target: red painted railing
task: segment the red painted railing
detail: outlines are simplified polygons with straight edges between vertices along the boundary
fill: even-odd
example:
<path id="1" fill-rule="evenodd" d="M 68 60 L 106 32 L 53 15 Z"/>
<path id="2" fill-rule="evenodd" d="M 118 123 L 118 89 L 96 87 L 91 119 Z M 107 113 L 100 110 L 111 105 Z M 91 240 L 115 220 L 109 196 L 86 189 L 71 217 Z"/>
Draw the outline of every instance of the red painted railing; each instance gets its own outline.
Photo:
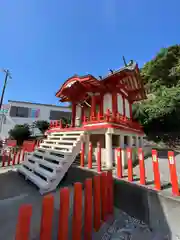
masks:
<path id="1" fill-rule="evenodd" d="M 91 117 L 84 116 L 83 123 L 82 122 L 82 127 L 88 124 L 105 123 L 105 122 L 113 124 L 118 124 L 122 125 L 127 126 L 134 129 L 142 130 L 142 127 L 138 122 L 126 117 L 125 117 L 119 113 L 115 114 L 112 114 L 109 109 L 108 109 L 106 113 L 102 115 L 101 116 L 99 111 L 96 116 L 89 116 Z M 56 128 L 72 128 L 72 125 L 64 125 L 62 122 L 62 120 L 56 121 L 52 121 L 51 120 L 49 129 Z"/>

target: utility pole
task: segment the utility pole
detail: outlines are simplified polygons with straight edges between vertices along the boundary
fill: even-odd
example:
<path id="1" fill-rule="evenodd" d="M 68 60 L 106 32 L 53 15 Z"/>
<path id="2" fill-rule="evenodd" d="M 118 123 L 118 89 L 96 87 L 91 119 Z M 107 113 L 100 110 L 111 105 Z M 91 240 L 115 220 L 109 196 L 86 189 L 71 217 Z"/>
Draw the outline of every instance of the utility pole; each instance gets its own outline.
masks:
<path id="1" fill-rule="evenodd" d="M 5 76 L 3 88 L 0 101 L 0 111 L 2 106 L 2 105 L 5 91 L 7 83 L 8 77 L 11 79 L 12 78 L 9 70 L 5 69 L 2 69 L 2 70 L 5 74 Z"/>

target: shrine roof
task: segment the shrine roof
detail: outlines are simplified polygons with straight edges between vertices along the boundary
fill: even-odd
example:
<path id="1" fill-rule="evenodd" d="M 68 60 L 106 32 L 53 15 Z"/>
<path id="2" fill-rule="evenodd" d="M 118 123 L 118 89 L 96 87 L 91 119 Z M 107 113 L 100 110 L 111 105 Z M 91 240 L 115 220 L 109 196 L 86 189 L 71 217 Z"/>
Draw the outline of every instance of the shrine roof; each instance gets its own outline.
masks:
<path id="1" fill-rule="evenodd" d="M 146 96 L 143 83 L 139 73 L 138 65 L 134 62 L 132 62 L 126 66 L 115 71 L 111 71 L 111 73 L 99 79 L 95 78 L 93 75 L 89 74 L 83 76 L 75 75 L 67 79 L 56 94 L 56 97 L 60 98 L 60 101 L 64 102 L 67 101 L 79 101 L 84 100 L 88 98 L 88 93 L 103 93 L 116 91 L 117 92 L 126 92 L 128 95 L 131 101 L 136 101 L 141 100 L 146 98 Z"/>

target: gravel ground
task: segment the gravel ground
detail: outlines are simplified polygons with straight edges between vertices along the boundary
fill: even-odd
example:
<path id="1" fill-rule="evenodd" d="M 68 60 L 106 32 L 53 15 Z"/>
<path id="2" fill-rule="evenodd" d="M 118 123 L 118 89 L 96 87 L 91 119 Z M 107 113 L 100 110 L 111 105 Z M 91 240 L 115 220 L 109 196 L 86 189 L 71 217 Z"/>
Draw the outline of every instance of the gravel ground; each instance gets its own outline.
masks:
<path id="1" fill-rule="evenodd" d="M 168 236 L 164 236 L 159 233 L 153 233 L 144 222 L 138 220 L 130 216 L 123 212 L 118 211 L 118 213 L 116 213 L 116 218 L 106 231 L 101 238 L 101 240 L 149 240 L 163 240 L 168 239 Z"/>

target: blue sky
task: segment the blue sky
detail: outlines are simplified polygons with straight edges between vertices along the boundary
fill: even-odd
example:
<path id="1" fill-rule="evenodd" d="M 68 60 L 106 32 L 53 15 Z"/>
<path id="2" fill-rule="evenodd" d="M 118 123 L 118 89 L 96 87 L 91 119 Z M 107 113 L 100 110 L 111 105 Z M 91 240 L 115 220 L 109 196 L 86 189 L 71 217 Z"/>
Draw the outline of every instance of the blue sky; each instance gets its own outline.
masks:
<path id="1" fill-rule="evenodd" d="M 54 0 L 1 0 L 0 7 L 0 68 L 2 67 L 10 69 L 13 79 L 9 80 L 5 95 L 4 102 L 7 102 L 8 99 L 46 103 L 57 104 L 59 100 L 55 98 L 55 93 L 63 82 L 69 77 L 74 74 L 85 74 L 89 73 L 97 76 L 106 74 L 109 68 L 116 69 L 123 65 L 122 56 L 126 57 L 127 61 L 131 59 L 136 60 L 141 66 L 155 55 L 160 48 L 175 44 L 180 43 L 180 17 L 179 13 L 180 5 L 180 0 L 153 0 L 149 1 L 141 0 Z M 0 88 L 2 88 L 4 75 L 0 72 Z"/>

